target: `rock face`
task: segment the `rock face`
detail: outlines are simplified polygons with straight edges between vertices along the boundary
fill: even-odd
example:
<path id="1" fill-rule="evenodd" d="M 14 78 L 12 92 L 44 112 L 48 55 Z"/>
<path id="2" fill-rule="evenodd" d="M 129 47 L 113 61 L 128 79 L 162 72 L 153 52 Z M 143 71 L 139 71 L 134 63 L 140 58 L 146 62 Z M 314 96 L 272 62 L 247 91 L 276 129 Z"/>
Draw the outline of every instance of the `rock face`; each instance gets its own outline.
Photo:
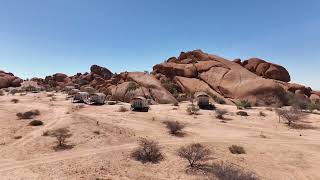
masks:
<path id="1" fill-rule="evenodd" d="M 17 87 L 21 86 L 21 84 L 23 81 L 23 80 L 15 76 L 11 73 L 7 73 L 3 71 L 0 71 L 0 88 Z"/>
<path id="2" fill-rule="evenodd" d="M 130 72 L 128 73 L 123 73 L 120 75 L 124 78 L 123 79 L 124 82 L 115 86 L 112 86 L 109 91 L 111 91 L 112 99 L 126 102 L 130 102 L 130 100 L 134 97 L 138 96 L 142 96 L 152 100 L 158 103 L 165 104 L 177 102 L 177 101 L 162 85 L 153 75 L 148 74 L 140 72 Z M 133 85 L 132 84 L 136 87 L 135 88 L 131 88 L 129 87 Z"/>
<path id="3" fill-rule="evenodd" d="M 202 90 L 209 89 L 208 91 L 212 91 L 217 93 L 226 98 L 237 100 L 247 99 L 256 105 L 282 103 L 280 92 L 285 91 L 280 85 L 272 80 L 260 77 L 244 68 L 239 64 L 214 55 L 204 53 L 200 50 L 190 51 L 191 52 L 181 53 L 177 62 L 168 62 L 161 64 L 155 65 L 153 69 L 153 74 L 162 74 L 171 79 L 175 77 L 182 89 L 186 89 L 191 92 L 198 88 Z M 187 64 L 183 63 L 186 58 L 189 59 L 193 59 L 192 63 Z M 197 88 L 192 88 L 186 84 L 194 84 Z M 203 84 L 207 84 L 206 88 Z"/>
<path id="4" fill-rule="evenodd" d="M 291 79 L 288 71 L 283 67 L 282 66 L 270 63 L 258 58 L 250 58 L 252 59 L 245 60 L 245 61 L 241 63 L 241 65 L 250 71 L 258 75 L 268 79 L 273 79 L 285 82 L 290 82 Z M 239 63 L 240 64 L 238 60 L 237 63 Z"/>
<path id="5" fill-rule="evenodd" d="M 92 74 L 95 74 L 99 76 L 104 79 L 110 79 L 112 77 L 113 73 L 108 69 L 104 67 L 101 67 L 97 65 L 92 65 L 90 69 Z"/>

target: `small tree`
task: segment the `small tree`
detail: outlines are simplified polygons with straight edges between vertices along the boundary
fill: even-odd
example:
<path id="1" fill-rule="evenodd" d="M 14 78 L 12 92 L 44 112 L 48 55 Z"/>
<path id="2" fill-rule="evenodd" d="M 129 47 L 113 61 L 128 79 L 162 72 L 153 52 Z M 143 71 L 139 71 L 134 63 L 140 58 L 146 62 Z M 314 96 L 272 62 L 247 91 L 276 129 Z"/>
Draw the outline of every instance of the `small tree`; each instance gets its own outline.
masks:
<path id="1" fill-rule="evenodd" d="M 58 145 L 56 146 L 61 147 L 67 146 L 66 145 L 66 139 L 70 138 L 72 135 L 72 133 L 70 133 L 70 130 L 66 128 L 58 128 L 60 129 L 56 129 L 49 132 L 49 136 L 54 137 L 57 139 Z"/>
<path id="2" fill-rule="evenodd" d="M 143 163 L 151 162 L 152 163 L 156 163 L 160 161 L 164 158 L 161 151 L 161 147 L 160 147 L 158 142 L 146 139 L 147 138 L 141 138 L 139 141 L 139 147 L 132 152 L 131 156 L 137 160 L 142 162 Z"/>
<path id="3" fill-rule="evenodd" d="M 185 126 L 185 125 L 177 121 L 166 121 L 163 123 L 167 125 L 165 126 L 169 129 L 170 133 L 170 134 L 175 135 L 177 135 L 182 134 L 182 130 Z"/>
<path id="4" fill-rule="evenodd" d="M 200 166 L 207 161 L 210 160 L 211 150 L 199 143 L 194 143 L 185 147 L 181 147 L 178 151 L 178 156 L 182 158 L 187 160 L 191 168 L 199 167 Z"/>
<path id="5" fill-rule="evenodd" d="M 305 114 L 300 110 L 296 108 L 292 107 L 292 108 L 289 109 L 291 110 L 285 110 L 283 114 L 282 113 L 282 117 L 287 121 L 288 126 L 291 126 L 293 122 L 296 122 L 300 120 L 304 117 L 305 117 Z"/>

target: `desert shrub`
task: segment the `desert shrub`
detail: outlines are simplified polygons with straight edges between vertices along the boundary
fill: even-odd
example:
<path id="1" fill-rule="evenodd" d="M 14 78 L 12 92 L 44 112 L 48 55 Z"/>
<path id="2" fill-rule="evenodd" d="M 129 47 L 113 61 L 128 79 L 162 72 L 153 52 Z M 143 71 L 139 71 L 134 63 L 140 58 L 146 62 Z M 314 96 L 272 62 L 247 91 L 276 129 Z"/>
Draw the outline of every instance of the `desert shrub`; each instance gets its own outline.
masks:
<path id="1" fill-rule="evenodd" d="M 192 103 L 192 104 L 189 105 L 186 110 L 189 115 L 198 115 L 198 113 L 200 110 L 200 108 Z"/>
<path id="2" fill-rule="evenodd" d="M 20 119 L 31 119 L 35 116 L 36 116 L 40 115 L 40 111 L 38 110 L 30 110 L 32 111 L 28 111 L 23 113 L 17 113 L 16 116 Z"/>
<path id="3" fill-rule="evenodd" d="M 179 106 L 179 104 L 180 103 L 176 102 L 172 105 L 175 106 Z"/>
<path id="4" fill-rule="evenodd" d="M 14 139 L 21 139 L 23 137 L 21 136 L 14 136 Z"/>
<path id="5" fill-rule="evenodd" d="M 181 92 L 181 90 L 179 86 L 173 82 L 169 80 L 162 80 L 161 82 L 162 86 L 166 89 L 176 98 L 179 96 L 179 92 Z"/>
<path id="6" fill-rule="evenodd" d="M 11 102 L 16 104 L 17 103 L 19 102 L 19 99 L 12 99 Z"/>
<path id="7" fill-rule="evenodd" d="M 249 116 L 247 112 L 243 111 L 238 111 L 236 114 L 240 116 Z"/>
<path id="8" fill-rule="evenodd" d="M 9 92 L 9 94 L 14 95 L 17 93 L 19 93 L 19 90 L 17 89 L 11 89 Z"/>
<path id="9" fill-rule="evenodd" d="M 218 97 L 218 96 L 211 93 L 208 93 L 209 97 L 210 95 L 214 101 L 219 104 L 226 104 L 225 100 L 222 98 Z"/>
<path id="10" fill-rule="evenodd" d="M 227 111 L 223 109 L 217 109 L 216 112 L 216 118 L 219 119 L 223 120 L 224 119 L 224 115 L 227 114 Z"/>
<path id="11" fill-rule="evenodd" d="M 290 92 L 289 91 L 286 95 L 287 101 L 288 102 L 287 105 L 302 109 L 307 109 L 307 108 L 309 101 L 305 98 L 301 96 L 294 94 Z"/>
<path id="12" fill-rule="evenodd" d="M 273 108 L 269 107 L 264 108 L 269 111 L 273 111 Z"/>
<path id="13" fill-rule="evenodd" d="M 182 133 L 182 131 L 185 126 L 185 125 L 177 121 L 166 121 L 163 123 L 167 125 L 165 126 L 169 129 L 170 133 L 170 134 L 175 135 L 183 134 Z"/>
<path id="14" fill-rule="evenodd" d="M 242 146 L 234 145 L 233 145 L 229 147 L 229 151 L 233 154 L 246 154 L 246 152 Z"/>
<path id="15" fill-rule="evenodd" d="M 238 109 L 248 109 L 252 107 L 251 103 L 247 100 L 242 100 L 238 102 L 237 101 L 236 105 Z"/>
<path id="16" fill-rule="evenodd" d="M 281 117 L 287 121 L 288 126 L 290 126 L 294 123 L 298 122 L 299 121 L 306 116 L 305 115 L 305 114 L 298 109 L 294 107 L 292 107 L 288 110 L 283 110 L 283 113 Z"/>
<path id="17" fill-rule="evenodd" d="M 132 152 L 131 156 L 135 159 L 142 162 L 143 163 L 151 162 L 152 163 L 157 163 L 163 159 L 164 157 L 161 151 L 161 147 L 160 147 L 158 142 L 152 140 L 144 139 L 146 138 L 141 138 L 139 141 L 139 147 Z"/>
<path id="18" fill-rule="evenodd" d="M 308 102 L 307 107 L 306 109 L 310 112 L 312 113 L 314 110 L 320 110 L 320 105 L 316 103 L 312 102 Z"/>
<path id="19" fill-rule="evenodd" d="M 49 94 L 47 94 L 47 97 L 54 97 L 56 95 L 52 93 Z"/>
<path id="20" fill-rule="evenodd" d="M 70 130 L 66 128 L 61 128 L 53 130 L 52 130 L 48 132 L 48 135 L 51 137 L 55 137 L 57 140 L 57 147 L 65 147 L 66 145 L 66 140 L 72 136 L 72 133 L 70 133 Z"/>
<path id="21" fill-rule="evenodd" d="M 0 90 L 0 96 L 4 96 L 5 94 L 3 90 Z"/>
<path id="22" fill-rule="evenodd" d="M 130 81 L 128 85 L 127 90 L 128 92 L 133 91 L 141 87 L 140 85 L 132 81 Z"/>
<path id="23" fill-rule="evenodd" d="M 231 164 L 227 163 L 219 162 L 221 163 L 215 163 L 213 164 L 211 170 L 213 176 L 214 174 L 214 177 L 220 180 L 258 180 L 259 178 L 252 172 L 245 171 Z"/>
<path id="24" fill-rule="evenodd" d="M 178 151 L 178 156 L 183 159 L 187 160 L 189 164 L 189 167 L 193 168 L 198 167 L 199 167 L 209 160 L 210 160 L 211 150 L 199 143 L 194 143 L 185 147 L 181 147 Z"/>
<path id="25" fill-rule="evenodd" d="M 124 106 L 120 106 L 118 110 L 118 112 L 125 112 L 129 111 L 128 108 L 127 108 Z"/>
<path id="26" fill-rule="evenodd" d="M 50 131 L 47 130 L 43 132 L 42 135 L 43 136 L 49 136 Z"/>
<path id="27" fill-rule="evenodd" d="M 100 131 L 97 130 L 92 133 L 99 135 L 100 135 Z"/>
<path id="28" fill-rule="evenodd" d="M 43 122 L 39 120 L 34 120 L 30 122 L 29 125 L 32 126 L 42 126 L 43 124 Z"/>
<path id="29" fill-rule="evenodd" d="M 266 114 L 264 112 L 260 111 L 259 114 L 259 116 L 264 117 L 266 117 Z"/>

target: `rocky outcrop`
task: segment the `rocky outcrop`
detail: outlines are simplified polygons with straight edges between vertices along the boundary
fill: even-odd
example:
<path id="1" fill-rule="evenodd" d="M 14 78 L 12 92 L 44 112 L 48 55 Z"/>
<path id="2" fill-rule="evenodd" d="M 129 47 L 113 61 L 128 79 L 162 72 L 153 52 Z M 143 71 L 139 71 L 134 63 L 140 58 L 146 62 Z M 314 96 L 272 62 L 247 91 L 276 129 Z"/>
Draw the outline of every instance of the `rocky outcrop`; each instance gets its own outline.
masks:
<path id="1" fill-rule="evenodd" d="M 280 92 L 285 90 L 277 83 L 271 80 L 260 77 L 244 68 L 239 64 L 214 55 L 204 53 L 199 50 L 179 54 L 181 55 L 177 59 L 180 61 L 176 63 L 170 62 L 156 65 L 153 69 L 153 73 L 156 74 L 160 73 L 170 78 L 176 77 L 182 89 L 186 87 L 179 80 L 183 78 L 184 84 L 191 84 L 195 82 L 194 78 L 198 79 L 198 84 L 203 83 L 207 84 L 211 90 L 216 92 L 225 98 L 229 98 L 235 100 L 247 99 L 248 100 L 255 104 L 277 104 L 282 102 Z M 186 59 L 192 59 L 196 61 L 191 64 L 180 63 Z"/>
<path id="2" fill-rule="evenodd" d="M 238 59 L 237 63 L 240 64 L 247 69 L 252 72 L 259 76 L 261 76 L 268 79 L 273 79 L 285 82 L 289 82 L 291 79 L 288 71 L 283 67 L 279 65 L 271 63 L 268 62 L 258 58 L 253 58 L 249 59 L 244 61 L 245 62 L 240 63 Z"/>
<path id="3" fill-rule="evenodd" d="M 138 96 L 142 96 L 152 100 L 158 103 L 165 104 L 177 102 L 177 101 L 162 85 L 154 76 L 146 73 L 138 72 L 126 72 L 128 73 L 123 73 L 120 75 L 122 78 L 124 82 L 117 85 L 111 87 L 110 91 L 112 95 L 112 97 L 111 95 L 112 100 L 117 100 L 126 102 L 130 102 L 130 100 L 134 97 Z"/>
<path id="4" fill-rule="evenodd" d="M 96 65 L 92 65 L 90 69 L 92 74 L 98 75 L 100 78 L 105 79 L 110 79 L 112 77 L 113 73 L 108 69 L 107 68 Z"/>
<path id="5" fill-rule="evenodd" d="M 23 80 L 15 76 L 11 73 L 7 73 L 3 71 L 0 71 L 0 88 L 17 87 L 21 86 L 21 84 L 23 81 Z"/>

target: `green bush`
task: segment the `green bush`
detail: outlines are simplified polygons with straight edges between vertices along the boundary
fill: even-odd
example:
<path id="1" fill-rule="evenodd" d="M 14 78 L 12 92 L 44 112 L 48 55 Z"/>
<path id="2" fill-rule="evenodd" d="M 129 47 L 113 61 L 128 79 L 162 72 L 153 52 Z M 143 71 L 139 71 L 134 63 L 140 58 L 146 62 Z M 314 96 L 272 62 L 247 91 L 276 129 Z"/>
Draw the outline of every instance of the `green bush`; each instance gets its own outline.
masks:
<path id="1" fill-rule="evenodd" d="M 176 98 L 178 98 L 179 95 L 179 91 L 180 93 L 181 91 L 180 87 L 171 81 L 169 80 L 162 80 L 161 83 L 163 87 L 167 90 Z"/>
<path id="2" fill-rule="evenodd" d="M 237 101 L 236 105 L 238 109 L 248 109 L 252 107 L 251 103 L 247 100 L 242 100 L 238 102 Z"/>
<path id="3" fill-rule="evenodd" d="M 128 92 L 133 91 L 141 87 L 140 85 L 135 82 L 131 81 L 130 81 L 128 85 L 127 90 Z"/>

